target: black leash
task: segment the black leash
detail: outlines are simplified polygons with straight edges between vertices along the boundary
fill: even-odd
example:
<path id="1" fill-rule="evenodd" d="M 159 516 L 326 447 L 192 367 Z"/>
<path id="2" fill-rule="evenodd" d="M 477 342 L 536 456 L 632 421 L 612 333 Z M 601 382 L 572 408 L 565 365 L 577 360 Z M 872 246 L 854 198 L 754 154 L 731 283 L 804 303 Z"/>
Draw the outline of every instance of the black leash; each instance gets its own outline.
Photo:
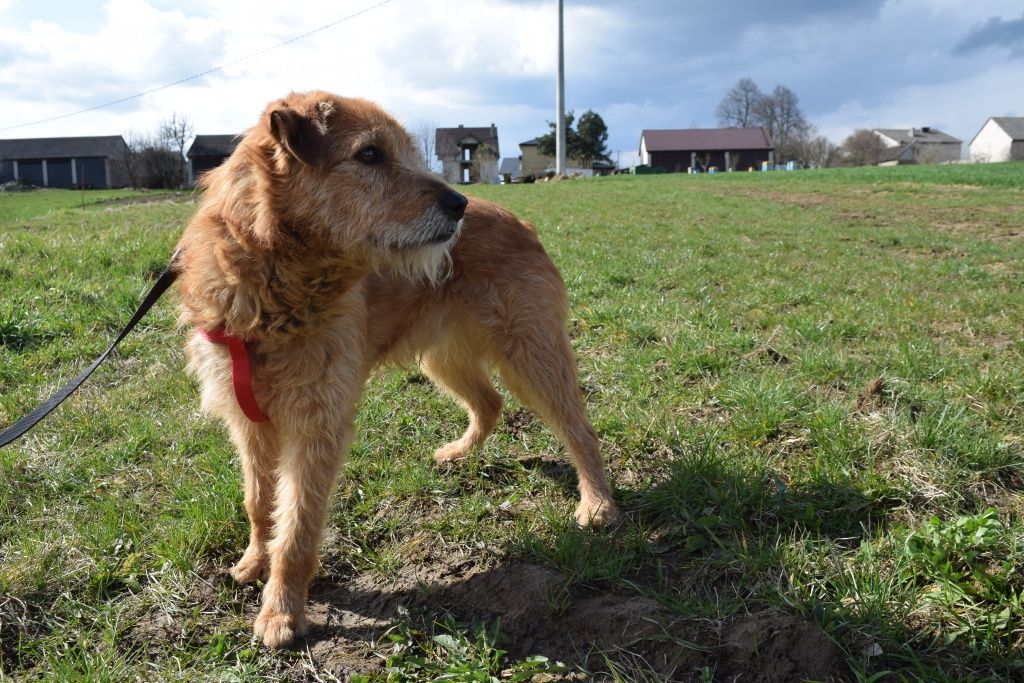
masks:
<path id="1" fill-rule="evenodd" d="M 70 396 L 93 372 L 97 367 L 103 363 L 114 349 L 131 331 L 179 275 L 176 253 L 168 267 L 160 276 L 142 302 L 138 309 L 124 328 L 104 353 L 72 380 L 42 404 L 9 427 L 0 432 L 0 448 L 4 447 L 24 434 Z"/>

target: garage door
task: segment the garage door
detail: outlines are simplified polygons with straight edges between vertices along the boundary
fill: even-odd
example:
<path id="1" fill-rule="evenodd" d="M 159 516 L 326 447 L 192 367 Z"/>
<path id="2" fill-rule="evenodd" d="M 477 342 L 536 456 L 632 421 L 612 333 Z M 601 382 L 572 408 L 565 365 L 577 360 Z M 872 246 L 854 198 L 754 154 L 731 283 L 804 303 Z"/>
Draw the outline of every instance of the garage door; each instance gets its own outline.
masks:
<path id="1" fill-rule="evenodd" d="M 18 165 L 18 169 L 19 177 L 29 182 L 34 185 L 42 187 L 44 184 L 43 179 L 42 160 L 19 160 Z"/>
<path id="2" fill-rule="evenodd" d="M 103 158 L 93 157 L 91 158 L 81 158 L 76 160 L 79 183 L 90 188 L 107 188 L 105 164 Z"/>
<path id="3" fill-rule="evenodd" d="M 70 159 L 51 159 L 47 161 L 47 179 L 49 187 L 69 188 L 73 186 Z"/>

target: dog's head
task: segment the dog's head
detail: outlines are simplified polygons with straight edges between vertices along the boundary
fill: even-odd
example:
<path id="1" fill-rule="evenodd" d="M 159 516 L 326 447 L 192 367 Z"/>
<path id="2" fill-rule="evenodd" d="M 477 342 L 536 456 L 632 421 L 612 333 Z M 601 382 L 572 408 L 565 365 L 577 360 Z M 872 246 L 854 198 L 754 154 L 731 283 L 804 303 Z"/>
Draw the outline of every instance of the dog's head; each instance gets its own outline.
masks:
<path id="1" fill-rule="evenodd" d="M 433 279 L 438 276 L 461 226 L 467 199 L 428 171 L 412 140 L 400 124 L 374 103 L 317 92 L 292 94 L 267 106 L 259 124 L 248 133 L 238 151 L 251 162 L 246 167 L 257 179 L 247 202 L 254 211 L 250 229 L 257 242 L 270 246 L 282 233 L 375 267 L 389 267 Z"/>

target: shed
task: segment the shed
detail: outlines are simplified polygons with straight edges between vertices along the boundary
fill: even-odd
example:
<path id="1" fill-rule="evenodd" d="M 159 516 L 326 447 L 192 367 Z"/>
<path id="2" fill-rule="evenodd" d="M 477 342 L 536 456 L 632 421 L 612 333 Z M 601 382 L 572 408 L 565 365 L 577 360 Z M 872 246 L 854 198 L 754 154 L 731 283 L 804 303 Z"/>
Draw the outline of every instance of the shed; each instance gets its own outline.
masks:
<path id="1" fill-rule="evenodd" d="M 60 187 L 108 188 L 127 185 L 123 164 L 127 151 L 127 145 L 121 135 L 113 136 L 103 136 L 13 139 L 0 140 L 0 182 L 21 179 L 41 187 Z"/>
<path id="2" fill-rule="evenodd" d="M 189 186 L 194 185 L 197 178 L 202 174 L 220 165 L 234 150 L 242 139 L 242 135 L 228 134 L 205 134 L 196 136 L 186 154 L 188 162 L 188 172 Z"/>
<path id="3" fill-rule="evenodd" d="M 689 168 L 703 171 L 715 167 L 722 170 L 760 168 L 763 162 L 772 163 L 774 158 L 774 145 L 768 132 L 762 128 L 714 128 L 710 129 L 646 129 L 642 131 L 640 145 L 641 163 L 647 166 L 673 172 L 685 171 Z"/>

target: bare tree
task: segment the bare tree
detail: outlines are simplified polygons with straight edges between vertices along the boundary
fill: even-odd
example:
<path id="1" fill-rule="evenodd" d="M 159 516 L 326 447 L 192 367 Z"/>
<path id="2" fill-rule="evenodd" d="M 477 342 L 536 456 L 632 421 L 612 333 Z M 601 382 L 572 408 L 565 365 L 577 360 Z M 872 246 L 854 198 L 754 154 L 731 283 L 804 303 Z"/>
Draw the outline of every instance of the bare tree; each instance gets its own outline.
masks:
<path id="1" fill-rule="evenodd" d="M 846 138 L 842 144 L 843 158 L 844 165 L 853 166 L 860 166 L 877 164 L 882 153 L 886 148 L 885 144 L 873 131 L 865 129 L 857 129 Z"/>
<path id="2" fill-rule="evenodd" d="M 178 156 L 178 175 L 179 181 L 177 186 L 184 185 L 187 181 L 185 172 L 186 168 L 185 147 L 194 134 L 194 127 L 188 117 L 175 111 L 169 119 L 162 120 L 158 130 L 158 136 L 167 148 L 176 152 Z"/>
<path id="3" fill-rule="evenodd" d="M 776 157 L 781 161 L 792 159 L 796 156 L 792 144 L 808 133 L 810 126 L 799 106 L 799 100 L 796 94 L 785 86 L 777 85 L 771 94 L 762 97 L 755 113 L 760 124 L 768 130 L 775 145 Z"/>
<path id="4" fill-rule="evenodd" d="M 435 122 L 427 120 L 420 120 L 411 127 L 413 139 L 420 153 L 427 168 L 434 172 L 437 163 L 436 154 L 436 133 L 437 127 Z"/>
<path id="5" fill-rule="evenodd" d="M 756 118 L 756 113 L 760 102 L 764 97 L 756 83 L 751 78 L 741 78 L 725 95 L 716 109 L 716 116 L 720 125 L 731 127 L 747 127 L 761 125 Z"/>
<path id="6" fill-rule="evenodd" d="M 835 166 L 839 165 L 842 155 L 840 147 L 823 135 L 818 134 L 817 129 L 810 125 L 804 134 L 791 141 L 790 146 L 793 154 L 792 158 L 803 166 L 813 168 L 819 168 Z"/>
<path id="7" fill-rule="evenodd" d="M 145 176 L 145 169 L 143 163 L 143 153 L 150 144 L 149 138 L 145 135 L 133 130 L 124 135 L 126 147 L 123 157 L 117 160 L 117 164 L 123 172 L 131 187 L 139 188 L 144 186 Z"/>

